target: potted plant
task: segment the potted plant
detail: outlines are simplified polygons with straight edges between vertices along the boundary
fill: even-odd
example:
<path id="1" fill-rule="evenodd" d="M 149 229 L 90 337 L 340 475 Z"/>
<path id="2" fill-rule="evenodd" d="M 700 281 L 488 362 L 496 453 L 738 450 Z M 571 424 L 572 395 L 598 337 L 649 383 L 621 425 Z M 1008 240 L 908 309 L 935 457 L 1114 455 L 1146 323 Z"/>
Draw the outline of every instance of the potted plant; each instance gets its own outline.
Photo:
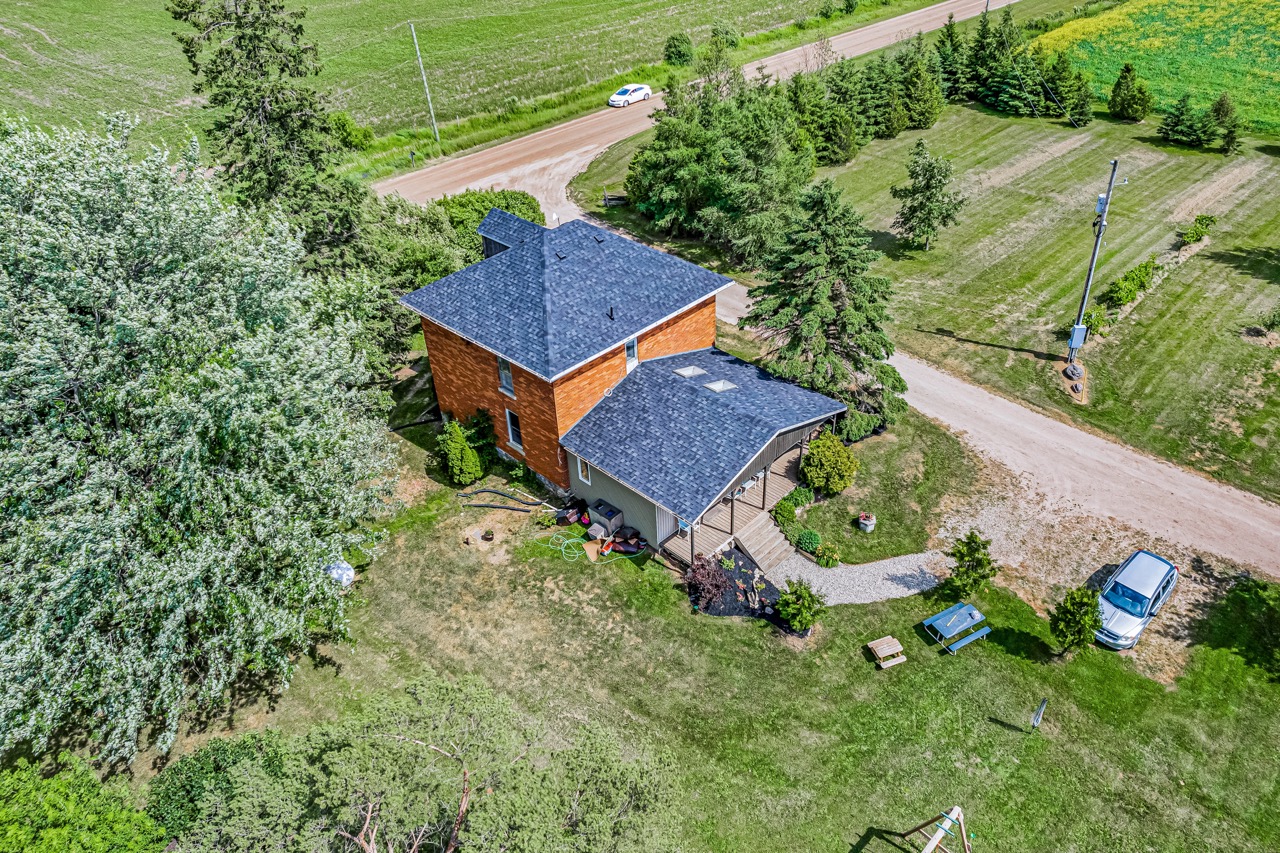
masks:
<path id="1" fill-rule="evenodd" d="M 873 513 L 865 512 L 860 512 L 857 524 L 860 529 L 864 532 L 869 533 L 874 531 L 876 524 L 876 517 Z"/>
<path id="2" fill-rule="evenodd" d="M 487 542 L 493 541 L 495 535 L 493 529 L 486 529 L 482 535 L 482 539 Z"/>

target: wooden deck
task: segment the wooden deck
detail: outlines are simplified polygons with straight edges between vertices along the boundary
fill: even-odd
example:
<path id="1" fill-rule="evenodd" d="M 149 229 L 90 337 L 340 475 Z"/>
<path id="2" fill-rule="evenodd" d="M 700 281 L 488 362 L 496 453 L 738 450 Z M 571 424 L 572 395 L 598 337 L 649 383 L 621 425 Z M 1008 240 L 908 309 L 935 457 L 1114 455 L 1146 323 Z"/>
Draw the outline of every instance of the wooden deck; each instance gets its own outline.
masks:
<path id="1" fill-rule="evenodd" d="M 697 553 L 710 554 L 722 548 L 733 538 L 734 532 L 740 531 L 755 518 L 771 509 L 787 494 L 799 485 L 798 472 L 801 449 L 796 447 L 779 458 L 770 466 L 766 484 L 763 478 L 750 486 L 733 502 L 731 531 L 731 501 L 726 498 L 705 513 L 698 528 L 692 535 L 692 545 Z M 685 564 L 692 562 L 691 539 L 689 531 L 681 531 L 668 540 L 662 547 Z"/>

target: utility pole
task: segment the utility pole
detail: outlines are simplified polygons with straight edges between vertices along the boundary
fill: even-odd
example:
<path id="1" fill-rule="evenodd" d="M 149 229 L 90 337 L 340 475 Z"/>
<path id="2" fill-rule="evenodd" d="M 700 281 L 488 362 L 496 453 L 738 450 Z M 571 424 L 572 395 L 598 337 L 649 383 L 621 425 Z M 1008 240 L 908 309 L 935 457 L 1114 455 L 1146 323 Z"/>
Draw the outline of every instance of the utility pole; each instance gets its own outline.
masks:
<path id="1" fill-rule="evenodd" d="M 409 24 L 413 40 L 419 68 L 429 108 L 433 134 L 436 141 L 439 145 L 440 139 L 430 92 L 422 60 L 414 24 L 411 20 Z"/>
<path id="2" fill-rule="evenodd" d="M 1095 242 L 1091 257 L 1082 298 L 1075 323 L 1070 331 L 1068 364 L 1074 364 L 1078 353 L 1084 342 L 1088 332 L 1083 322 L 1091 290 L 1104 233 L 1107 226 L 1107 216 L 1115 184 L 1119 160 L 1112 160 L 1110 177 L 1106 194 L 1099 196 L 1096 209 L 1097 216 L 1094 221 Z"/>

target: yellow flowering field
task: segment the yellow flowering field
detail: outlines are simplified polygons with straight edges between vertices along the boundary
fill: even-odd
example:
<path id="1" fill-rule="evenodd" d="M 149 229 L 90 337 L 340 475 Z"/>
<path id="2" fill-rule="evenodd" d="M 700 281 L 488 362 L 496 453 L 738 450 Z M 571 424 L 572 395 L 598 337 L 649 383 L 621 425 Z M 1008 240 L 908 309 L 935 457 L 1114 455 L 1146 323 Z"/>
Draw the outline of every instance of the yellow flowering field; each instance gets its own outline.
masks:
<path id="1" fill-rule="evenodd" d="M 1097 93 L 1107 96 L 1124 62 L 1134 62 L 1141 76 L 1148 81 L 1159 108 L 1165 108 L 1189 91 L 1197 106 L 1206 106 L 1224 90 L 1230 93 L 1243 117 L 1255 131 L 1280 135 L 1280 0 L 1134 0 L 1096 17 L 1076 20 L 1038 38 L 1036 43 L 1052 54 L 1067 49 L 1092 77 Z"/>

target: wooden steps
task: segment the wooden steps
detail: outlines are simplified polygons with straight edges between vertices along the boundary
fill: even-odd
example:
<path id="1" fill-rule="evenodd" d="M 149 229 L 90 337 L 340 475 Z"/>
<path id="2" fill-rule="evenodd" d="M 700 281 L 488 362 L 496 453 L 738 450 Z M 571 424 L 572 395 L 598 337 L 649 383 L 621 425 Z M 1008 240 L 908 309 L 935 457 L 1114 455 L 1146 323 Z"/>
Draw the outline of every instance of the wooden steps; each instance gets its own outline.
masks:
<path id="1" fill-rule="evenodd" d="M 795 551 L 794 547 L 787 541 L 769 513 L 761 513 L 737 532 L 735 538 L 741 550 L 751 557 L 766 575 L 770 574 L 780 567 Z"/>

